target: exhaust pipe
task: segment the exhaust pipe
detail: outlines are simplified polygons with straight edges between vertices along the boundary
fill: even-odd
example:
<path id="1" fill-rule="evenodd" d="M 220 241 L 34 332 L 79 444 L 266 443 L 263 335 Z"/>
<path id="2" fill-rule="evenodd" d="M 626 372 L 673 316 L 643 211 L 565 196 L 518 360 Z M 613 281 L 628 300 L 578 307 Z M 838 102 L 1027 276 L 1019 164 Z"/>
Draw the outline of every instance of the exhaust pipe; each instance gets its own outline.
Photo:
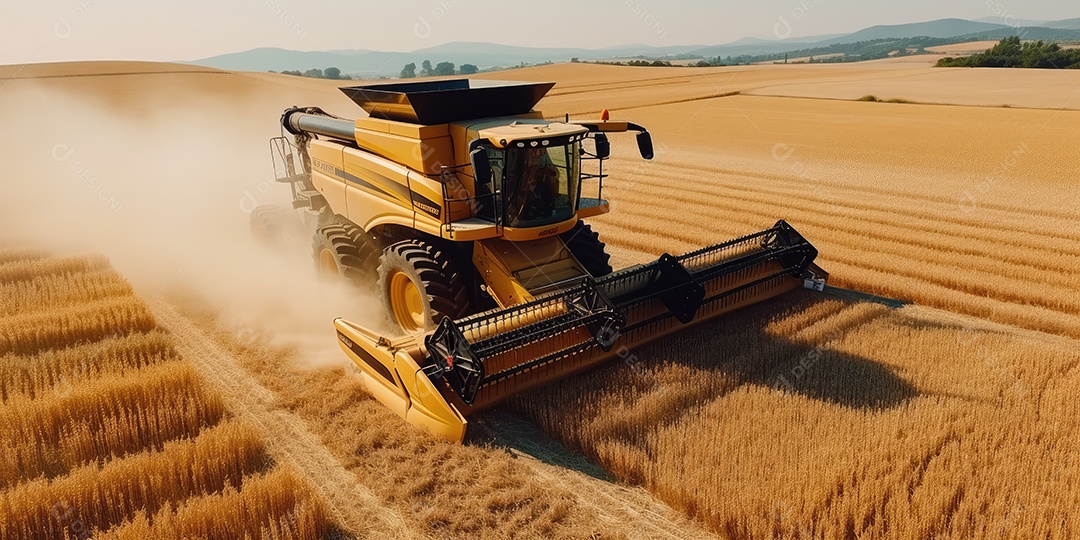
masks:
<path id="1" fill-rule="evenodd" d="M 303 108 L 295 107 L 286 110 L 281 116 L 281 124 L 286 130 L 294 135 L 299 135 L 303 133 L 312 133 L 334 138 L 356 142 L 355 123 L 349 120 L 335 118 L 318 108 Z"/>

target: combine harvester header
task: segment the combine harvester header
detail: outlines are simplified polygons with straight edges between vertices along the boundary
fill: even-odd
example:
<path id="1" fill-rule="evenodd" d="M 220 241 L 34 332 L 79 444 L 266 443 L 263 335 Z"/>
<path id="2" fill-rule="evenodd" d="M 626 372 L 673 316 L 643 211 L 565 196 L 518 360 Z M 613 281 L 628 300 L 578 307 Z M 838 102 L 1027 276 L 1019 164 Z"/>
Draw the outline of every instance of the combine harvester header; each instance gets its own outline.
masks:
<path id="1" fill-rule="evenodd" d="M 611 272 L 603 244 L 581 219 L 608 212 L 608 202 L 602 198 L 603 164 L 609 153 L 608 133 L 636 131 L 642 157 L 652 159 L 652 141 L 645 128 L 623 120 L 552 122 L 533 109 L 554 83 L 508 83 L 456 80 L 352 87 L 341 89 L 371 116 L 354 121 L 332 117 L 317 109 L 288 109 L 282 117 L 283 126 L 296 136 L 304 167 L 298 174 L 293 164 L 282 180 L 294 183 L 295 206 L 319 217 L 315 255 L 318 266 L 354 276 L 359 265 L 348 263 L 368 252 L 378 255 L 379 287 L 387 310 L 403 330 L 390 336 L 338 318 L 335 323 L 341 347 L 360 369 L 372 394 L 409 422 L 452 441 L 463 441 L 469 414 L 491 408 L 514 394 L 580 372 L 631 348 L 732 311 L 802 287 L 820 289 L 828 275 L 813 263 L 818 251 L 784 220 L 772 228 L 679 256 L 664 255 L 654 262 Z M 385 229 L 372 214 L 388 214 L 384 193 L 377 202 L 347 195 L 349 189 L 377 192 L 395 179 L 389 174 L 363 176 L 377 164 L 385 166 L 396 163 L 415 202 L 424 181 L 437 182 L 444 196 L 426 196 L 426 212 L 404 205 L 415 217 Z M 540 193 L 528 167 L 539 167 L 554 196 L 539 214 L 528 207 L 535 197 L 515 197 L 524 187 Z M 335 250 L 319 248 L 321 239 L 348 230 L 350 258 L 334 258 Z M 326 151 L 319 144 L 346 155 L 341 166 L 320 164 Z M 435 168 L 417 149 L 434 147 L 444 160 Z M 582 197 L 582 180 L 598 181 L 596 198 Z M 581 158 L 597 161 L 598 173 L 581 172 Z M 450 197 L 446 185 L 463 186 L 468 196 Z M 413 255 L 415 267 L 404 268 L 396 255 Z M 538 149 L 539 165 L 517 149 Z M 329 172 L 348 172 L 341 189 Z M 347 191 L 341 207 L 332 200 L 336 189 Z M 454 203 L 467 199 L 472 210 L 454 210 Z M 363 160 L 350 168 L 350 153 Z M 581 143 L 591 138 L 592 153 Z"/>

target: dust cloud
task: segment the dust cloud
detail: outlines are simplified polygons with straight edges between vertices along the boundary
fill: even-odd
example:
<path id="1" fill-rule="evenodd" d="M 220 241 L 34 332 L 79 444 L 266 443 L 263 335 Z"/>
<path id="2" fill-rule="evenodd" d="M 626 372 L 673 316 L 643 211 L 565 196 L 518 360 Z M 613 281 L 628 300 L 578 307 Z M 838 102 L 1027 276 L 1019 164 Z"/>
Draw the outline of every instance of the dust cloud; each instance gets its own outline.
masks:
<path id="1" fill-rule="evenodd" d="M 309 232 L 296 232 L 280 245 L 268 247 L 250 235 L 249 212 L 256 204 L 290 204 L 289 186 L 274 182 L 268 139 L 279 134 L 278 116 L 289 103 L 254 91 L 190 96 L 182 88 L 142 90 L 137 88 L 103 96 L 64 86 L 19 82 L 0 89 L 0 147 L 4 156 L 0 216 L 4 238 L 21 238 L 22 247 L 40 247 L 62 254 L 103 253 L 145 298 L 160 295 L 174 302 L 218 312 L 221 323 L 244 343 L 297 347 L 301 358 L 320 364 L 345 362 L 333 333 L 332 320 L 340 316 L 373 327 L 385 324 L 376 296 L 318 280 L 311 257 Z"/>

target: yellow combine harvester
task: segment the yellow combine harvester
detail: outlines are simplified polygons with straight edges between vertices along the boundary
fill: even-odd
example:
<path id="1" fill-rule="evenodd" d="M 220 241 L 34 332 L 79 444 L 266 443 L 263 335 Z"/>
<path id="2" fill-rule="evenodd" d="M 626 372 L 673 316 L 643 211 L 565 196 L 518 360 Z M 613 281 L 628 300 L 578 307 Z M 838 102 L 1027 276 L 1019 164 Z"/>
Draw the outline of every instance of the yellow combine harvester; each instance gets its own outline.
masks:
<path id="1" fill-rule="evenodd" d="M 469 414 L 491 407 L 514 394 L 591 367 L 623 350 L 799 287 L 820 287 L 827 275 L 812 263 L 818 251 L 783 220 L 763 231 L 680 256 L 663 255 L 655 262 L 612 272 L 603 243 L 583 220 L 610 211 L 603 194 L 603 164 L 610 152 L 609 133 L 636 132 L 641 157 L 652 159 L 651 135 L 641 126 L 625 121 L 598 120 L 550 121 L 532 109 L 555 84 L 451 80 L 341 88 L 370 116 L 353 120 L 339 118 L 312 107 L 285 110 L 281 124 L 295 139 L 280 137 L 271 141 L 280 180 L 292 185 L 294 204 L 315 228 L 314 256 L 317 267 L 361 285 L 377 284 L 385 310 L 402 330 L 391 336 L 340 319 L 335 322 L 340 345 L 361 371 L 372 394 L 407 421 L 455 442 L 463 440 Z"/>

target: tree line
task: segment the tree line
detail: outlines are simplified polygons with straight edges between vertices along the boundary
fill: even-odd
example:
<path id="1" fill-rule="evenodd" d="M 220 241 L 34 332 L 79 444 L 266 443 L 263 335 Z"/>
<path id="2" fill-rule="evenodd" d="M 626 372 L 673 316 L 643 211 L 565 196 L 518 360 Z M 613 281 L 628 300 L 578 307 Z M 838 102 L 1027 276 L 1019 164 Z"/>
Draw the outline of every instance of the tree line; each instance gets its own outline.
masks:
<path id="1" fill-rule="evenodd" d="M 455 64 L 450 62 L 441 62 L 433 66 L 430 60 L 424 60 L 421 65 L 418 73 L 416 63 L 409 63 L 405 65 L 400 73 L 400 78 L 409 78 L 439 76 L 449 76 L 457 74 L 464 75 L 476 74 L 479 70 L 477 66 L 472 64 L 462 64 L 460 68 L 456 68 Z"/>
<path id="2" fill-rule="evenodd" d="M 351 75 L 343 75 L 338 67 L 330 67 L 325 69 L 310 69 L 302 72 L 298 70 L 288 70 L 280 72 L 281 74 L 314 78 L 318 78 L 336 80 L 352 80 Z M 270 70 L 269 73 L 277 73 L 276 71 Z"/>
<path id="3" fill-rule="evenodd" d="M 1059 69 L 1063 68 L 1080 69 L 1080 49 L 1062 49 L 1057 43 L 1038 41 L 1021 42 L 1020 37 L 1012 36 L 1003 39 L 992 48 L 982 53 L 966 57 L 954 58 L 949 57 L 939 60 L 937 67 L 1013 67 Z"/>

